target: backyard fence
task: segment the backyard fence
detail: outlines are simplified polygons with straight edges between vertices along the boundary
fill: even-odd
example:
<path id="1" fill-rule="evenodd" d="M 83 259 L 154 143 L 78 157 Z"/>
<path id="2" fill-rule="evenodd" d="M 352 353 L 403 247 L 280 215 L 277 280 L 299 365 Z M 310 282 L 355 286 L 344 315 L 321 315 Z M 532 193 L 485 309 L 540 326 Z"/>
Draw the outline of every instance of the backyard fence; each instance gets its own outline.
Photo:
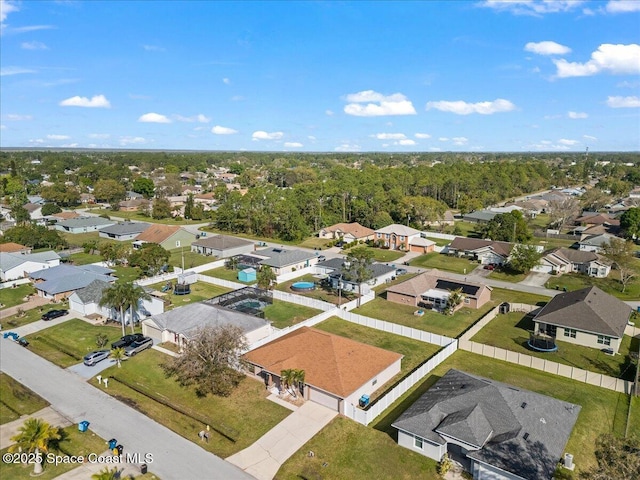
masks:
<path id="1" fill-rule="evenodd" d="M 0 283 L 0 289 L 11 288 L 17 285 L 27 284 L 31 282 L 29 278 L 21 278 L 15 280 L 3 282 L 4 283 Z"/>
<path id="2" fill-rule="evenodd" d="M 235 282 L 215 277 L 213 277 L 201 274 L 198 274 L 197 277 L 198 281 L 201 281 L 223 287 L 232 289 L 234 290 L 246 287 L 248 285 L 237 282 Z"/>
<path id="3" fill-rule="evenodd" d="M 316 267 L 312 266 L 307 267 L 290 272 L 281 274 L 276 277 L 276 282 L 281 283 L 297 278 L 301 277 L 307 274 L 312 274 L 316 273 Z"/>
<path id="4" fill-rule="evenodd" d="M 561 239 L 577 241 L 581 240 L 581 235 L 575 235 L 555 233 L 548 233 L 544 231 L 540 230 L 535 230 L 533 233 L 534 236 L 540 238 L 546 238 Z"/>
<path id="5" fill-rule="evenodd" d="M 421 234 L 427 237 L 442 239 L 447 240 L 454 240 L 456 237 L 456 235 L 440 233 L 439 232 L 427 231 L 422 231 Z"/>
<path id="6" fill-rule="evenodd" d="M 303 296 L 277 290 L 273 290 L 273 294 L 274 299 L 305 306 L 325 311 L 336 309 L 336 305 L 330 303 L 315 299 Z"/>
<path id="7" fill-rule="evenodd" d="M 345 404 L 345 415 L 353 420 L 366 426 L 370 423 L 395 402 L 413 386 L 424 378 L 435 368 L 439 365 L 457 350 L 457 341 L 452 339 L 452 342 L 440 350 L 424 363 L 408 375 L 395 387 L 383 396 L 375 400 L 368 409 L 364 410 L 359 408 L 352 404 Z"/>
<path id="8" fill-rule="evenodd" d="M 461 341 L 471 339 L 475 335 L 485 326 L 492 320 L 496 317 L 499 312 L 499 306 L 491 310 L 486 314 L 479 320 L 470 327 L 459 337 Z"/>

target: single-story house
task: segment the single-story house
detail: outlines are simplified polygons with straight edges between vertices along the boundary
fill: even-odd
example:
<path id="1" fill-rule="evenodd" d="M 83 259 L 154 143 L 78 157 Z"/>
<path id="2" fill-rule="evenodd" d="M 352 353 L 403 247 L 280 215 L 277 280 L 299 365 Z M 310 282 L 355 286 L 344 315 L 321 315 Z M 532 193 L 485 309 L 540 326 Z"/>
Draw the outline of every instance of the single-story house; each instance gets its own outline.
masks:
<path id="1" fill-rule="evenodd" d="M 455 223 L 455 216 L 451 210 L 446 210 L 442 216 L 436 220 L 432 221 L 426 221 L 424 225 L 435 226 L 453 226 Z"/>
<path id="2" fill-rule="evenodd" d="M 413 228 L 403 225 L 397 224 L 393 224 L 375 231 L 375 240 L 382 243 L 382 244 L 392 250 L 399 250 L 426 253 L 433 251 L 436 243 L 421 237 L 421 232 Z"/>
<path id="3" fill-rule="evenodd" d="M 4 243 L 0 243 L 0 252 L 10 253 L 23 254 L 27 254 L 31 253 L 31 247 L 30 247 L 13 242 L 8 242 Z"/>
<path id="4" fill-rule="evenodd" d="M 202 327 L 215 327 L 221 325 L 235 325 L 242 329 L 247 343 L 250 345 L 268 336 L 274 332 L 270 322 L 261 318 L 206 302 L 198 302 L 155 315 L 142 321 L 143 335 L 152 337 L 157 343 L 171 342 L 179 346 L 193 338 Z"/>
<path id="5" fill-rule="evenodd" d="M 82 215 L 74 211 L 63 211 L 53 214 L 52 214 L 48 217 L 49 219 L 57 222 L 60 221 L 78 218 Z"/>
<path id="6" fill-rule="evenodd" d="M 552 298 L 537 314 L 533 319 L 535 333 L 548 335 L 556 340 L 599 349 L 611 349 L 614 353 L 618 352 L 627 325 L 632 312 L 631 307 L 622 301 L 604 292 L 596 286 L 570 292 L 562 293 Z"/>
<path id="7" fill-rule="evenodd" d="M 245 268 L 247 269 L 240 270 L 238 273 L 237 277 L 239 281 L 247 283 L 254 282 L 257 280 L 257 273 L 255 269 L 253 268 Z"/>
<path id="8" fill-rule="evenodd" d="M 552 250 L 546 253 L 541 259 L 539 264 L 531 270 L 535 271 L 554 274 L 573 273 L 581 273 L 593 277 L 600 278 L 604 278 L 609 275 L 611 268 L 610 264 L 602 257 L 594 252 L 583 251 L 561 247 Z"/>
<path id="9" fill-rule="evenodd" d="M 499 382 L 451 369 L 405 411 L 392 425 L 398 432 L 398 445 L 437 461 L 441 460 L 445 453 L 463 465 L 475 480 L 551 480 L 581 410 L 580 406 Z"/>
<path id="10" fill-rule="evenodd" d="M 95 195 L 94 195 L 90 193 L 81 193 L 80 196 L 80 200 L 82 203 L 91 204 L 95 204 L 96 200 Z"/>
<path id="11" fill-rule="evenodd" d="M 316 269 L 318 273 L 324 274 L 328 275 L 327 280 L 333 289 L 341 288 L 344 291 L 356 292 L 366 294 L 369 289 L 364 289 L 360 292 L 358 283 L 349 279 L 348 263 L 345 259 L 339 258 L 333 258 L 317 264 Z M 379 263 L 373 263 L 370 268 L 371 272 L 371 279 L 363 284 L 370 286 L 380 285 L 388 282 L 395 278 L 398 269 L 396 266 Z"/>
<path id="12" fill-rule="evenodd" d="M 149 227 L 149 223 L 137 222 L 124 222 L 103 228 L 99 232 L 99 237 L 111 239 L 119 241 L 126 241 L 135 239 L 135 238 Z"/>
<path id="13" fill-rule="evenodd" d="M 397 353 L 368 345 L 340 336 L 309 327 L 302 327 L 292 332 L 272 341 L 245 354 L 244 359 L 250 364 L 252 373 L 263 378 L 267 387 L 272 386 L 282 388 L 280 378 L 282 370 L 291 369 L 303 370 L 305 374 L 303 393 L 304 398 L 318 403 L 341 413 L 345 413 L 345 405 L 358 405 L 359 398 L 363 395 L 370 395 L 400 372 L 402 355 Z"/>
<path id="14" fill-rule="evenodd" d="M 449 297 L 452 291 L 461 290 L 464 299 L 458 308 L 465 307 L 477 309 L 481 307 L 491 300 L 492 288 L 486 285 L 469 282 L 464 282 L 447 278 L 445 273 L 433 268 L 406 281 L 387 288 L 387 300 L 396 303 L 439 310 L 446 308 Z"/>
<path id="15" fill-rule="evenodd" d="M 10 252 L 4 252 L 0 251 L 0 279 L 2 282 L 23 278 L 34 272 L 39 271 L 60 265 L 60 257 L 55 251 L 48 251 L 26 254 Z"/>
<path id="16" fill-rule="evenodd" d="M 274 247 L 257 251 L 251 256 L 257 256 L 262 258 L 259 262 L 260 265 L 265 265 L 271 267 L 276 276 L 302 269 L 317 264 L 318 259 L 315 253 L 301 250 L 278 247 Z"/>
<path id="17" fill-rule="evenodd" d="M 499 213 L 487 210 L 479 210 L 477 211 L 471 212 L 463 215 L 463 220 L 474 223 L 487 223 L 493 219 Z"/>
<path id="18" fill-rule="evenodd" d="M 108 226 L 116 224 L 116 221 L 107 219 L 100 217 L 79 217 L 60 221 L 55 224 L 55 229 L 57 230 L 74 234 L 97 231 Z"/>
<path id="19" fill-rule="evenodd" d="M 583 212 L 580 217 L 576 218 L 575 223 L 576 225 L 589 226 L 601 225 L 620 226 L 620 220 L 606 213 L 592 212 Z"/>
<path id="20" fill-rule="evenodd" d="M 463 237 L 456 237 L 448 246 L 447 250 L 448 254 L 459 256 L 464 256 L 478 261 L 482 264 L 497 264 L 501 265 L 507 263 L 514 244 L 507 242 L 487 240 Z"/>
<path id="21" fill-rule="evenodd" d="M 104 291 L 112 285 L 102 280 L 96 279 L 85 287 L 77 290 L 69 296 L 69 309 L 79 313 L 84 316 L 95 315 L 99 315 L 105 318 L 120 318 L 120 312 L 115 309 L 100 305 Z M 150 300 L 141 299 L 138 303 L 135 321 L 138 321 L 142 317 L 146 317 L 164 312 L 164 300 L 150 295 Z M 130 322 L 130 313 L 128 309 L 125 313 L 125 323 Z"/>
<path id="22" fill-rule="evenodd" d="M 579 246 L 579 250 L 584 251 L 590 252 L 601 253 L 604 247 L 610 243 L 611 239 L 618 238 L 613 235 L 602 233 L 604 234 L 593 235 L 589 235 L 582 239 L 578 242 Z"/>
<path id="23" fill-rule="evenodd" d="M 202 236 L 191 244 L 191 251 L 208 256 L 214 256 L 220 258 L 225 258 L 253 252 L 254 248 L 254 242 L 240 238 L 227 235 L 220 235 L 208 236 Z"/>
<path id="24" fill-rule="evenodd" d="M 85 287 L 95 280 L 100 280 L 110 284 L 114 282 L 118 279 L 110 274 L 114 272 L 113 270 L 95 265 L 88 265 L 76 266 L 63 264 L 58 266 L 30 273 L 29 276 L 34 282 L 34 286 L 39 296 L 51 299 L 55 301 L 59 301 L 69 297 L 76 291 Z"/>
<path id="25" fill-rule="evenodd" d="M 143 195 L 137 192 L 131 191 L 127 191 L 126 194 L 126 200 L 132 200 L 143 199 L 144 197 Z"/>
<path id="26" fill-rule="evenodd" d="M 374 230 L 363 226 L 356 222 L 351 223 L 340 223 L 320 229 L 318 236 L 325 239 L 340 239 L 346 243 L 350 243 L 356 241 L 361 241 L 374 240 L 375 232 Z"/>
<path id="27" fill-rule="evenodd" d="M 130 199 L 119 202 L 118 206 L 120 211 L 127 212 L 131 212 L 136 211 L 143 210 L 149 206 L 150 201 L 143 198 L 136 198 L 134 199 Z"/>
<path id="28" fill-rule="evenodd" d="M 150 224 L 148 228 L 138 235 L 132 245 L 134 249 L 140 248 L 143 243 L 156 243 L 168 250 L 188 246 L 195 241 L 196 235 L 182 227 L 170 225 Z"/>
<path id="29" fill-rule="evenodd" d="M 31 220 L 36 221 L 41 220 L 44 218 L 42 214 L 42 210 L 43 204 L 41 203 L 28 203 L 22 206 L 25 208 L 29 214 Z"/>

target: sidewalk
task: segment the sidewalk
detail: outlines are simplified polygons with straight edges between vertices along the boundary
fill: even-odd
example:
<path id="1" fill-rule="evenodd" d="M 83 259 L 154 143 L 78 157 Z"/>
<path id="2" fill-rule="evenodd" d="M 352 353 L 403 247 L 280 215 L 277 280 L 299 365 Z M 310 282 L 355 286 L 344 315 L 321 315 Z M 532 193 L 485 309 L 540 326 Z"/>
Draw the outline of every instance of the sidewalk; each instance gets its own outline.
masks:
<path id="1" fill-rule="evenodd" d="M 237 466 L 249 474 L 260 480 L 272 480 L 283 463 L 323 428 L 339 413 L 309 400 L 300 407 L 250 446 L 226 459 L 229 462 Z"/>
<path id="2" fill-rule="evenodd" d="M 16 435 L 20 427 L 22 427 L 25 421 L 30 418 L 38 418 L 43 420 L 53 426 L 62 427 L 67 427 L 73 423 L 56 411 L 53 407 L 49 406 L 42 409 L 30 415 L 24 415 L 18 419 L 0 426 L 0 449 L 5 449 L 13 443 L 10 438 Z"/>

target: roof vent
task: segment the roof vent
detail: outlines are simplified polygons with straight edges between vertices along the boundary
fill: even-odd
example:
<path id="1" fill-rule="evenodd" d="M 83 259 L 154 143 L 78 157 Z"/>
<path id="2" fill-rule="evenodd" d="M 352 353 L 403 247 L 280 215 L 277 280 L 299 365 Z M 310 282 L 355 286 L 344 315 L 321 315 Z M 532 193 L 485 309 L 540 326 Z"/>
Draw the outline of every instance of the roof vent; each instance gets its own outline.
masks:
<path id="1" fill-rule="evenodd" d="M 546 424 L 546 422 L 545 418 L 540 418 L 540 422 L 543 424 Z"/>
<path id="2" fill-rule="evenodd" d="M 527 432 L 525 432 L 523 436 L 523 439 L 526 440 L 528 439 L 530 434 Z"/>
<path id="3" fill-rule="evenodd" d="M 521 405 L 521 408 L 524 408 L 522 409 L 526 408 L 527 404 L 527 402 L 523 402 Z"/>

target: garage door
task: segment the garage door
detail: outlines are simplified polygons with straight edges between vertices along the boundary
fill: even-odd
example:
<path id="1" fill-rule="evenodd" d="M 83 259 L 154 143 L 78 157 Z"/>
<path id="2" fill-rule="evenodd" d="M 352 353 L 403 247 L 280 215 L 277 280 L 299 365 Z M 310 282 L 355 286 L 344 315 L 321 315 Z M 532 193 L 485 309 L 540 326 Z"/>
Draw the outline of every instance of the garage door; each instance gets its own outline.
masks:
<path id="1" fill-rule="evenodd" d="M 142 324 L 143 328 L 143 335 L 151 337 L 154 341 L 154 344 L 162 343 L 162 332 L 158 329 L 154 328 L 144 323 Z"/>
<path id="2" fill-rule="evenodd" d="M 324 392 L 309 387 L 309 399 L 317 403 L 339 412 L 339 400 L 338 398 Z"/>
<path id="3" fill-rule="evenodd" d="M 538 265 L 534 267 L 533 266 L 532 271 L 538 272 L 551 274 L 552 272 L 553 267 L 549 265 Z"/>

